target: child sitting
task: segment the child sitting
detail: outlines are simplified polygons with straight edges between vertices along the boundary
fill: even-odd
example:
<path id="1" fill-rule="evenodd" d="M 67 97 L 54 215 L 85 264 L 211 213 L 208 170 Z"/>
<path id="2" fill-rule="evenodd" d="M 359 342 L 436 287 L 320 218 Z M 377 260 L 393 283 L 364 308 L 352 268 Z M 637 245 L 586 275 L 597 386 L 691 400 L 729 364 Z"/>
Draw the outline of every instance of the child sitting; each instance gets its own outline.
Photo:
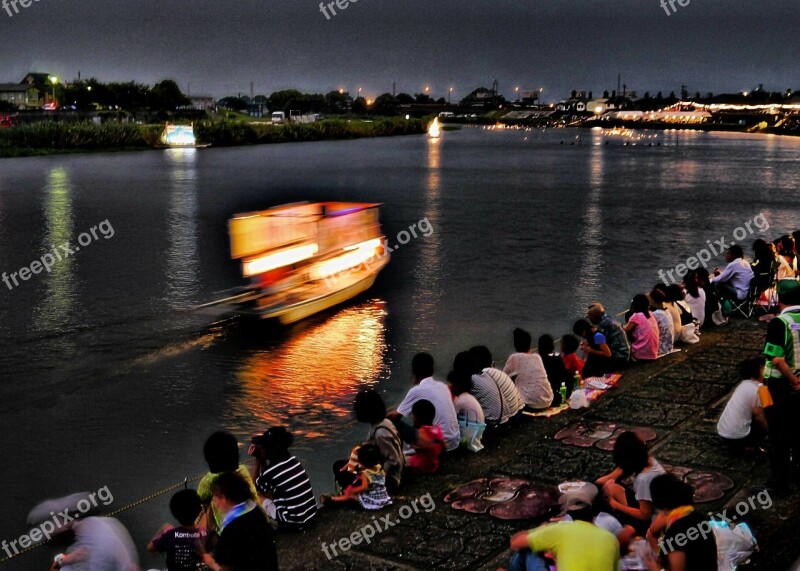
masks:
<path id="1" fill-rule="evenodd" d="M 330 502 L 337 502 L 358 501 L 365 510 L 378 510 L 392 503 L 386 489 L 386 476 L 381 465 L 383 458 L 376 445 L 368 443 L 360 446 L 357 451 L 358 463 L 362 467 L 355 482 L 345 488 L 343 494 L 334 496 L 322 495 L 319 500 L 323 504 Z"/>
<path id="2" fill-rule="evenodd" d="M 181 526 L 177 528 L 167 524 L 159 532 L 147 545 L 148 552 L 166 553 L 166 563 L 168 571 L 196 571 L 202 559 L 198 549 L 202 542 L 204 533 L 194 524 L 202 510 L 200 498 L 195 490 L 187 489 L 178 492 L 172 496 L 169 506 L 173 516 Z"/>
<path id="3" fill-rule="evenodd" d="M 414 454 L 407 457 L 407 464 L 414 473 L 421 474 L 427 474 L 434 473 L 438 470 L 440 457 L 445 448 L 444 438 L 440 427 L 433 424 L 435 416 L 435 407 L 430 401 L 422 399 L 413 404 L 412 411 L 415 430 L 415 439 L 410 443 L 414 450 Z"/>
<path id="4" fill-rule="evenodd" d="M 584 366 L 584 361 L 576 354 L 579 347 L 579 340 L 574 336 L 569 334 L 562 337 L 561 342 L 561 357 L 568 372 L 574 378 L 575 374 L 580 374 Z"/>

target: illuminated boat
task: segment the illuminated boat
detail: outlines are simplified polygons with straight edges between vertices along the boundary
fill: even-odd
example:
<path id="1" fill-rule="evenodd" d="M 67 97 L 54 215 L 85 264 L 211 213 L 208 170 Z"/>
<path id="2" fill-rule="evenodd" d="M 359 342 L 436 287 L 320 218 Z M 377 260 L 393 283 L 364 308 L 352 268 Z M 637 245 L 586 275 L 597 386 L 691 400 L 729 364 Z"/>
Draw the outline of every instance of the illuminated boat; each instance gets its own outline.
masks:
<path id="1" fill-rule="evenodd" d="M 159 140 L 158 148 L 205 148 L 210 146 L 210 144 L 198 144 L 193 129 L 193 124 L 187 125 L 174 125 L 167 122 Z"/>
<path id="2" fill-rule="evenodd" d="M 433 139 L 439 138 L 441 134 L 441 129 L 440 124 L 438 118 L 434 118 L 433 122 L 430 125 L 428 129 L 428 136 Z"/>
<path id="3" fill-rule="evenodd" d="M 276 319 L 285 324 L 290 324 L 351 299 L 371 287 L 380 271 L 389 262 L 389 252 L 380 228 L 379 217 L 380 204 L 364 203 L 322 202 L 289 204 L 258 212 L 236 215 L 229 222 L 231 258 L 241 260 L 243 276 L 251 280 L 250 285 L 236 289 L 234 295 L 204 306 L 221 305 L 226 313 L 263 319 Z"/>

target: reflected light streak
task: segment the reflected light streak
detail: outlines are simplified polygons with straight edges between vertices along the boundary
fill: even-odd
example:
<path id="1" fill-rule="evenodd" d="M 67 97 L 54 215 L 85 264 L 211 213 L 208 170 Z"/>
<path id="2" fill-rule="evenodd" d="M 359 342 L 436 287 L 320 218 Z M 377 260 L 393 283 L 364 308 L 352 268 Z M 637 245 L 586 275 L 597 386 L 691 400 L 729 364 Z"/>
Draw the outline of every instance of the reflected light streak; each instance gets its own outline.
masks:
<path id="1" fill-rule="evenodd" d="M 197 302 L 198 270 L 199 265 L 197 239 L 197 173 L 196 169 L 197 151 L 193 149 L 170 149 L 165 152 L 171 167 L 170 176 L 170 201 L 168 221 L 169 245 L 167 252 L 167 274 L 166 278 L 167 302 L 172 309 L 181 309 L 189 307 Z"/>
<path id="2" fill-rule="evenodd" d="M 421 345 L 429 345 L 438 341 L 435 337 L 440 303 L 445 288 L 440 285 L 442 277 L 441 258 L 441 235 L 438 229 L 429 236 L 418 240 L 419 261 L 414 264 L 412 303 L 416 314 L 424 317 L 415 324 L 415 336 Z M 441 153 L 444 140 L 439 143 L 427 145 L 427 162 L 428 172 L 425 183 L 423 199 L 424 216 L 437 228 L 440 218 L 441 194 Z"/>
<path id="3" fill-rule="evenodd" d="M 231 426 L 240 431 L 244 427 L 255 433 L 265 430 L 267 426 L 279 424 L 291 425 L 293 433 L 310 438 L 320 438 L 341 427 L 343 423 L 351 418 L 353 400 L 359 390 L 376 382 L 378 378 L 387 374 L 385 328 L 386 310 L 384 301 L 373 300 L 356 306 L 343 309 L 320 323 L 295 331 L 293 336 L 275 348 L 254 352 L 235 374 L 241 386 L 236 401 L 229 404 L 229 410 L 240 417 L 231 419 Z"/>
<path id="4" fill-rule="evenodd" d="M 44 279 L 46 288 L 45 297 L 41 304 L 37 304 L 33 326 L 36 331 L 58 332 L 68 327 L 70 314 L 78 307 L 75 280 L 75 260 L 73 256 L 69 256 L 53 265 L 50 272 L 43 272 L 39 275 Z M 73 237 L 74 229 L 70 179 L 63 167 L 55 167 L 49 172 L 45 193 L 45 217 L 46 231 L 39 250 L 46 251 L 65 243 L 74 244 Z"/>
<path id="5" fill-rule="evenodd" d="M 590 153 L 590 187 L 584 211 L 581 234 L 578 242 L 583 252 L 583 260 L 581 264 L 578 281 L 575 285 L 576 291 L 576 297 L 580 303 L 579 307 L 586 307 L 598 298 L 601 288 L 601 275 L 603 268 L 602 237 L 602 217 L 601 196 L 604 179 L 605 159 L 605 146 L 597 143 L 602 139 L 602 133 L 592 131 L 593 142 Z"/>

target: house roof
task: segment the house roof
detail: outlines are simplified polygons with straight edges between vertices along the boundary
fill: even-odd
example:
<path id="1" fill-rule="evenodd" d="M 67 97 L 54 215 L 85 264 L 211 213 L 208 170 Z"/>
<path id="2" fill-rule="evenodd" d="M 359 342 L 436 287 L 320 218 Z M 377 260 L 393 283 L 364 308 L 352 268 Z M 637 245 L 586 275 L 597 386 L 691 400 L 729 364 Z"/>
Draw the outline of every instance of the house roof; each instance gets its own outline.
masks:
<path id="1" fill-rule="evenodd" d="M 35 89 L 35 87 L 31 85 L 26 84 L 10 83 L 0 83 L 0 92 L 27 92 L 28 90 Z"/>
<path id="2" fill-rule="evenodd" d="M 32 82 L 47 83 L 50 79 L 50 75 L 46 73 L 39 73 L 31 72 L 26 75 L 23 79 L 21 83 L 28 83 L 29 77 Z"/>

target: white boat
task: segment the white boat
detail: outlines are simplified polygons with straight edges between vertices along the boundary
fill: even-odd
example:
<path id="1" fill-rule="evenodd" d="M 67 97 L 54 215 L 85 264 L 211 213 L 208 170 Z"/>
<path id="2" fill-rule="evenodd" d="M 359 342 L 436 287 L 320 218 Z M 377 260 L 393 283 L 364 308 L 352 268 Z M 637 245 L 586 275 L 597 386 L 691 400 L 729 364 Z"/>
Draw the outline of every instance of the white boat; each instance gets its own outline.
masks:
<path id="1" fill-rule="evenodd" d="M 390 258 L 379 224 L 379 204 L 367 203 L 322 202 L 284 205 L 258 212 L 236 215 L 229 222 L 232 259 L 241 260 L 243 276 L 251 280 L 251 285 L 236 289 L 234 295 L 200 307 L 220 306 L 224 313 L 263 319 L 276 319 L 285 324 L 290 324 L 346 301 L 369 289 Z"/>

